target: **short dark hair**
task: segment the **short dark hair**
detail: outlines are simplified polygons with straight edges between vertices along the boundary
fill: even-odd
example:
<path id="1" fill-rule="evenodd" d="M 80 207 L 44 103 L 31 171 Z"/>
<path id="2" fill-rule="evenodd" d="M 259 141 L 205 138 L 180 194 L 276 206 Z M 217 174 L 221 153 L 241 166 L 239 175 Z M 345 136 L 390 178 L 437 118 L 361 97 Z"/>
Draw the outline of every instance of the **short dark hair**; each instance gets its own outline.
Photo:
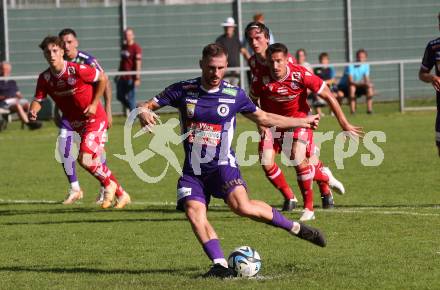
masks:
<path id="1" fill-rule="evenodd" d="M 207 45 L 203 48 L 202 54 L 202 58 L 205 59 L 209 58 L 210 57 L 214 57 L 224 55 L 227 57 L 228 55 L 226 50 L 223 45 L 216 43 L 212 43 Z"/>
<path id="2" fill-rule="evenodd" d="M 319 61 L 323 61 L 321 60 L 325 57 L 328 58 L 329 56 L 330 55 L 326 52 L 322 52 L 319 56 Z"/>
<path id="3" fill-rule="evenodd" d="M 248 24 L 245 29 L 245 36 L 247 40 L 249 37 L 249 32 L 253 29 L 257 29 L 258 33 L 264 33 L 265 36 L 268 40 L 270 37 L 269 28 L 264 24 L 260 22 L 256 21 L 253 21 Z"/>
<path id="4" fill-rule="evenodd" d="M 364 53 L 367 57 L 368 55 L 367 51 L 363 48 L 360 49 L 356 51 L 356 55 L 357 57 L 360 53 Z"/>
<path id="5" fill-rule="evenodd" d="M 61 38 L 66 35 L 71 34 L 76 38 L 77 38 L 77 34 L 76 33 L 73 29 L 69 28 L 65 28 L 63 29 L 59 32 L 58 36 Z"/>
<path id="6" fill-rule="evenodd" d="M 64 43 L 60 37 L 55 36 L 51 36 L 49 35 L 48 37 L 47 35 L 39 45 L 39 47 L 43 50 L 50 44 L 54 44 L 62 48 L 64 47 Z"/>
<path id="7" fill-rule="evenodd" d="M 281 43 L 273 43 L 275 44 L 271 44 L 266 51 L 266 56 L 269 57 L 274 53 L 281 52 L 285 55 L 289 54 L 288 53 L 288 49 L 287 46 Z"/>

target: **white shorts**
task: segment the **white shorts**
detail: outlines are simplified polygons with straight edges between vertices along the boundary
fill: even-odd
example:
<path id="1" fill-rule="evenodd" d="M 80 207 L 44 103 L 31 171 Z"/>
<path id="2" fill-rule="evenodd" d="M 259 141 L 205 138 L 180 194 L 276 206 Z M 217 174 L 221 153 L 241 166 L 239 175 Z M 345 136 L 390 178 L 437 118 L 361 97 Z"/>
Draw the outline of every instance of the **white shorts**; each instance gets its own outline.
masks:
<path id="1" fill-rule="evenodd" d="M 19 104 L 23 106 L 24 105 L 29 104 L 29 101 L 27 100 L 26 99 L 13 97 L 14 98 L 8 98 L 4 100 L 3 99 L 3 103 L 7 105 L 3 106 L 4 109 L 10 109 L 11 106 L 15 106 L 15 105 Z"/>

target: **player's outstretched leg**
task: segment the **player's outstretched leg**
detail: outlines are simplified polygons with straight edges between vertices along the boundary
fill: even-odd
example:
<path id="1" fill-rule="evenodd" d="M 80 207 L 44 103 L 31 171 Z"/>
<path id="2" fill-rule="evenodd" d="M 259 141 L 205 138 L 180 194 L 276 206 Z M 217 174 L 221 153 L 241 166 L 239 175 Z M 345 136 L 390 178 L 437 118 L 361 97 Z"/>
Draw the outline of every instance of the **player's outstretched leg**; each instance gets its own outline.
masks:
<path id="1" fill-rule="evenodd" d="M 337 193 L 341 194 L 345 194 L 345 189 L 342 183 L 335 178 L 328 167 L 324 167 L 322 162 L 314 156 L 311 158 L 311 162 L 317 163 L 314 165 L 315 171 L 314 181 L 318 184 L 321 195 L 322 205 L 324 209 L 334 208 L 334 203 L 332 191 L 331 191 L 330 187 L 334 189 Z"/>
<path id="2" fill-rule="evenodd" d="M 324 235 L 319 230 L 307 225 L 293 221 L 288 219 L 278 211 L 262 201 L 254 200 L 249 199 L 246 190 L 243 186 L 236 186 L 229 194 L 226 201 L 228 205 L 232 210 L 236 214 L 250 218 L 254 220 L 266 223 L 275 227 L 281 228 L 287 231 L 297 237 L 305 240 L 322 247 L 326 247 L 326 241 Z"/>
<path id="3" fill-rule="evenodd" d="M 72 151 L 74 140 L 74 131 L 71 131 L 65 128 L 62 128 L 59 135 L 58 140 L 58 147 L 60 155 L 62 162 L 63 170 L 71 186 L 65 199 L 62 204 L 72 204 L 78 200 L 83 198 L 83 193 L 80 187 L 76 172 L 76 159 L 72 155 Z"/>
<path id="4" fill-rule="evenodd" d="M 322 167 L 321 172 L 322 170 L 322 173 L 328 176 L 328 183 L 331 188 L 337 193 L 342 195 L 345 194 L 345 189 L 342 183 L 334 177 L 331 171 L 328 167 Z"/>
<path id="5" fill-rule="evenodd" d="M 217 235 L 207 218 L 207 211 L 206 206 L 203 202 L 196 200 L 185 200 L 185 212 L 188 219 L 191 224 L 194 233 L 202 245 L 203 249 L 213 264 L 209 271 L 202 276 L 208 278 L 210 277 L 225 278 L 230 278 L 235 276 L 235 271 L 229 268 L 222 249 Z"/>
<path id="6" fill-rule="evenodd" d="M 330 179 L 328 174 L 323 171 L 324 167 L 321 161 L 315 155 L 309 160 L 312 164 L 316 163 L 315 168 L 315 175 L 312 179 L 318 184 L 319 190 L 321 194 L 322 208 L 327 209 L 334 207 L 333 194 L 330 188 L 329 181 Z M 334 180 L 333 183 L 334 186 L 337 185 L 336 191 L 339 193 L 341 192 L 341 187 L 344 191 L 344 186 L 331 175 Z"/>

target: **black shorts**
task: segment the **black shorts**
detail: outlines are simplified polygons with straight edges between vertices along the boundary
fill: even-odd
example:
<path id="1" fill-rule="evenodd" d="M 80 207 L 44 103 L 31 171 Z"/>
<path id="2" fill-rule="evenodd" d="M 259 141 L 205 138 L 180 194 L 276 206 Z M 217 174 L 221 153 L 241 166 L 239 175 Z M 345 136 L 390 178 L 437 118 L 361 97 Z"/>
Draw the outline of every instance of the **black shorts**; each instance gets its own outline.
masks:
<path id="1" fill-rule="evenodd" d="M 358 98 L 364 95 L 367 95 L 367 88 L 363 87 L 356 89 L 355 96 Z M 338 85 L 338 90 L 343 91 L 345 97 L 349 97 L 349 90 L 348 86 L 346 86 Z"/>

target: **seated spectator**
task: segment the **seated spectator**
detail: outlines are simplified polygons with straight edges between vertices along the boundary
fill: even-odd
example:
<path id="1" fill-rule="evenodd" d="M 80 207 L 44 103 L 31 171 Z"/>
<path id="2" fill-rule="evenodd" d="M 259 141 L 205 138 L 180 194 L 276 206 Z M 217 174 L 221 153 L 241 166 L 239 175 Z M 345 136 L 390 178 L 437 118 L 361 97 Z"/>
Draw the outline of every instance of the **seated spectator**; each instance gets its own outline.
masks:
<path id="1" fill-rule="evenodd" d="M 23 97 L 19 90 L 15 81 L 13 80 L 0 80 L 0 108 L 10 111 L 10 113 L 17 113 L 21 121 L 32 130 L 41 128 L 42 124 L 41 122 L 37 121 L 30 122 L 26 113 L 29 108 L 29 102 L 25 99 Z M 10 76 L 11 70 L 11 65 L 6 62 L 2 62 L 0 66 L 0 76 L 5 77 Z M 6 123 L 2 122 L 2 129 L 5 129 L 5 124 Z"/>
<path id="2" fill-rule="evenodd" d="M 328 64 L 330 62 L 328 53 L 324 52 L 319 55 L 319 63 L 323 65 L 320 67 L 316 67 L 314 70 L 315 75 L 319 76 L 323 80 L 324 80 L 332 92 L 335 98 L 337 98 L 337 93 L 336 78 L 335 80 L 336 75 L 336 71 L 334 67 Z M 323 115 L 320 108 L 326 106 L 326 102 L 321 99 L 318 95 L 314 95 L 314 97 L 312 105 L 316 110 L 318 114 Z"/>
<path id="3" fill-rule="evenodd" d="M 372 83 L 369 78 L 370 68 L 369 64 L 362 64 L 358 65 L 350 65 L 345 69 L 344 74 L 340 81 L 338 85 L 338 97 L 341 103 L 343 97 L 349 97 L 350 103 L 350 110 L 353 115 L 356 111 L 356 98 L 365 95 L 367 99 L 367 114 L 372 114 L 373 110 L 373 103 L 374 87 Z M 361 49 L 356 52 L 357 62 L 364 63 L 367 59 L 367 53 L 365 49 Z"/>
<path id="4" fill-rule="evenodd" d="M 8 116 L 10 113 L 10 111 L 1 107 L 0 108 L 0 132 L 5 129 L 6 129 L 8 120 L 7 121 Z M 0 107 L 2 102 L 0 100 Z"/>

